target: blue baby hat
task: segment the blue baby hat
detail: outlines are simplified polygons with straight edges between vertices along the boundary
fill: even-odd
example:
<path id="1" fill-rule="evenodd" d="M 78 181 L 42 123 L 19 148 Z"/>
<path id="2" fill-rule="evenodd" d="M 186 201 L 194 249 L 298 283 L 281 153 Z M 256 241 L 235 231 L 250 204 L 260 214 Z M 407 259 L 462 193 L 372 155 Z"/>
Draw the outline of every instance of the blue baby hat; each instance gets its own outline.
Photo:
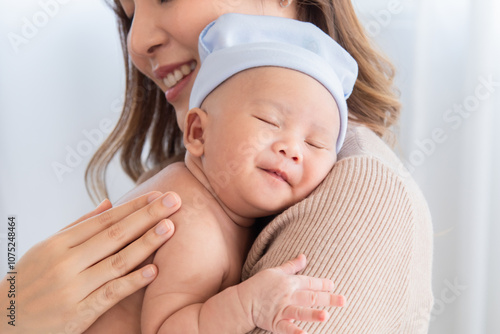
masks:
<path id="1" fill-rule="evenodd" d="M 352 92 L 358 73 L 357 63 L 350 54 L 328 35 L 313 24 L 292 19 L 269 16 L 261 16 L 229 13 L 222 15 L 215 21 L 209 24 L 201 33 L 199 39 L 199 52 L 202 65 L 196 79 L 191 93 L 189 108 L 200 107 L 205 98 L 218 86 L 233 75 L 250 68 L 265 66 L 274 66 L 292 69 L 311 76 L 327 88 L 334 98 L 338 106 L 340 118 L 340 129 L 336 147 L 337 154 L 344 141 L 347 128 L 348 112 L 346 100 Z"/>

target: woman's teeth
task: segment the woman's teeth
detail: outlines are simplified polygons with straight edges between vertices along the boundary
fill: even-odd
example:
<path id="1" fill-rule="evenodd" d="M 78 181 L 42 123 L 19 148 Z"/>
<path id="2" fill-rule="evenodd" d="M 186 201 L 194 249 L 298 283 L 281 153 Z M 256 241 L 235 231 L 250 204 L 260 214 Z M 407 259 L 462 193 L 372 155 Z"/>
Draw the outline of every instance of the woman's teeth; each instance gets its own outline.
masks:
<path id="1" fill-rule="evenodd" d="M 168 74 L 163 80 L 164 84 L 168 87 L 166 88 L 171 88 L 177 84 L 177 83 L 194 70 L 196 66 L 196 61 L 195 63 L 194 61 L 189 64 L 185 64 L 183 65 L 179 68 Z"/>

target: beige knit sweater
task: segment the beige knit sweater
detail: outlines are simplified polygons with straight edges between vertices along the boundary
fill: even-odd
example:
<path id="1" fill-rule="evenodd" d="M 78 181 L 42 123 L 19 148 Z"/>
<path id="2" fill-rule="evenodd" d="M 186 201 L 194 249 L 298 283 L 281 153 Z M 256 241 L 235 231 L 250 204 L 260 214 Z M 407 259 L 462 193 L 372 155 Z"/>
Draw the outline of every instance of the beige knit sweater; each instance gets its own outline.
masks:
<path id="1" fill-rule="evenodd" d="M 277 266 L 301 253 L 308 257 L 308 265 L 302 274 L 331 278 L 336 284 L 335 293 L 346 296 L 346 305 L 342 308 L 331 308 L 331 318 L 325 323 L 302 323 L 301 327 L 311 334 L 350 333 L 370 334 L 389 333 L 427 333 L 433 299 L 431 288 L 431 270 L 433 242 L 431 220 L 427 204 L 415 182 L 402 166 L 401 162 L 385 143 L 371 131 L 363 127 L 350 127 L 346 140 L 338 161 L 329 175 L 310 197 L 285 211 L 266 226 L 257 238 L 248 255 L 242 274 L 244 280 L 263 269 Z M 259 328 L 250 333 L 267 333 Z"/>

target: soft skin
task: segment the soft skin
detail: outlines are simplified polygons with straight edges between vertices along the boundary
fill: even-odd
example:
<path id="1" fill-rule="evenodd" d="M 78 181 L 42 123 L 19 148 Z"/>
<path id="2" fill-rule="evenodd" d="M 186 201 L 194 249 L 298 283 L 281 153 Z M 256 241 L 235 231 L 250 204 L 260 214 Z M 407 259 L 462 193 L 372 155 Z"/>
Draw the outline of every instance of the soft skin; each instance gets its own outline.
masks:
<path id="1" fill-rule="evenodd" d="M 186 118 L 184 140 L 187 151 L 185 162 L 169 165 L 157 175 L 140 186 L 142 192 L 152 188 L 173 189 L 184 199 L 182 209 L 171 218 L 176 227 L 176 235 L 157 252 L 153 262 L 159 267 L 159 276 L 146 290 L 141 321 L 143 334 L 204 333 L 245 333 L 257 326 L 278 333 L 292 333 L 299 328 L 287 320 L 310 321 L 322 321 L 327 319 L 327 313 L 304 306 L 342 306 L 343 298 L 322 290 L 331 285 L 331 281 L 312 278 L 288 277 L 278 270 L 268 270 L 239 285 L 241 268 L 253 239 L 251 226 L 256 218 L 276 213 L 302 200 L 319 185 L 335 163 L 339 120 L 336 102 L 327 90 L 313 78 L 293 70 L 274 67 L 261 67 L 238 73 L 213 91 L 202 105 L 189 111 Z M 306 262 L 297 258 L 291 262 L 301 268 Z M 256 310 L 269 310 L 256 316 Z M 307 300 L 317 300 L 313 305 L 309 305 Z M 318 288 L 304 288 L 309 284 Z M 293 309 L 302 309 L 295 315 Z M 298 296 L 315 296 L 302 299 Z"/>

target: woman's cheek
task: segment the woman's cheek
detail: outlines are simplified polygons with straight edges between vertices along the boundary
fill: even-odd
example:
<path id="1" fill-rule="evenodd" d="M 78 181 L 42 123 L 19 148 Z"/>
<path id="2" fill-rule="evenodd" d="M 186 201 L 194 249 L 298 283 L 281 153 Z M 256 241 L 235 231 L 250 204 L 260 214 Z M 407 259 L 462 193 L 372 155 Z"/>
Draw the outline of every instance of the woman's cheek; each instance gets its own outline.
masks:
<path id="1" fill-rule="evenodd" d="M 217 17 L 227 13 L 235 11 L 237 8 L 241 7 L 242 3 L 245 0 L 213 0 L 214 12 L 214 13 Z M 254 0 L 249 0 L 252 1 Z"/>

